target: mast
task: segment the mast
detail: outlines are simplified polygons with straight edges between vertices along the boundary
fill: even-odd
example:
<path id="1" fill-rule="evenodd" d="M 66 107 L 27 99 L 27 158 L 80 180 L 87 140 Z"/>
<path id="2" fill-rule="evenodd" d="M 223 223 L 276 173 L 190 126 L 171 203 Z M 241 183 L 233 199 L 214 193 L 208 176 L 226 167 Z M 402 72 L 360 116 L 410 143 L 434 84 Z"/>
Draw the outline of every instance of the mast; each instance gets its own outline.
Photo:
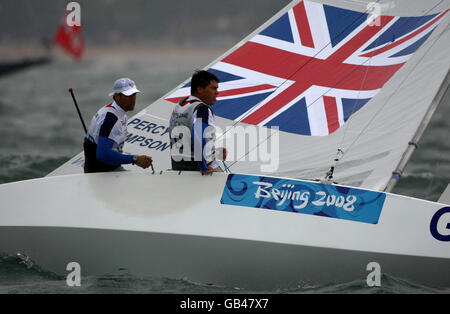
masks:
<path id="1" fill-rule="evenodd" d="M 396 168 L 392 173 L 392 176 L 389 181 L 384 190 L 386 192 L 390 192 L 392 190 L 403 174 L 403 172 L 411 156 L 418 146 L 418 143 L 429 123 L 438 105 L 439 105 L 447 91 L 449 86 L 449 70 L 446 76 L 441 85 L 430 106 L 417 130 L 411 141 L 408 143 L 408 147 L 405 152 L 402 158 Z"/>

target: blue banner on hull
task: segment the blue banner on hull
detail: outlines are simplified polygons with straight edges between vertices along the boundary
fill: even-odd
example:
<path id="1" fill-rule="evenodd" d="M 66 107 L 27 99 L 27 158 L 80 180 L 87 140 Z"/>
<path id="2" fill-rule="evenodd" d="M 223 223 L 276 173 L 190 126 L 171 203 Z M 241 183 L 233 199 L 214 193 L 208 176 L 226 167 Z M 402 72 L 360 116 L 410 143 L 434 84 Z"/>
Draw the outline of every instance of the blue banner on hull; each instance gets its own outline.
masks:
<path id="1" fill-rule="evenodd" d="M 237 174 L 229 174 L 221 199 L 222 204 L 234 205 L 315 215 L 374 224 L 377 224 L 379 219 L 386 195 L 383 193 L 339 186 L 269 177 L 256 176 Z"/>

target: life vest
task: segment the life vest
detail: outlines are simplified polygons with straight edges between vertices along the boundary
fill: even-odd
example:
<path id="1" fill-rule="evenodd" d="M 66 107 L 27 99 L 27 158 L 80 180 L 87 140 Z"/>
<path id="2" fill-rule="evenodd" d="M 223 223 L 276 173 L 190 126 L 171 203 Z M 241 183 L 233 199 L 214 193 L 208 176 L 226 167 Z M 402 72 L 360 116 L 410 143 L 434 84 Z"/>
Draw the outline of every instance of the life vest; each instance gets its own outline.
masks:
<path id="1" fill-rule="evenodd" d="M 108 112 L 112 113 L 118 120 L 114 126 L 114 130 L 110 133 L 108 137 L 114 141 L 113 150 L 123 154 L 123 148 L 126 138 L 128 134 L 127 127 L 127 123 L 128 119 L 125 111 L 121 108 L 114 102 L 110 104 L 103 107 L 96 113 L 92 119 L 87 133 L 86 138 L 95 144 L 98 144 L 98 139 L 101 128 L 104 122 L 106 116 Z"/>
<path id="2" fill-rule="evenodd" d="M 194 123 L 194 115 L 197 109 L 203 106 L 208 106 L 197 98 L 191 96 L 181 99 L 175 107 L 172 113 L 169 125 L 169 133 L 171 144 L 171 152 L 172 160 L 194 161 L 194 150 L 191 131 Z M 186 131 L 189 131 L 191 149 L 189 150 L 184 148 L 183 143 L 187 144 L 186 138 L 184 142 L 179 134 L 173 134 L 174 127 L 182 126 L 187 128 Z M 214 149 L 204 157 L 209 165 L 215 159 L 215 149 Z M 215 141 L 215 132 L 212 133 L 210 138 L 206 139 L 208 141 Z M 208 110 L 214 115 L 211 109 L 208 107 Z M 213 149 L 214 145 L 212 145 Z"/>
<path id="3" fill-rule="evenodd" d="M 112 103 L 103 107 L 94 115 L 83 143 L 85 159 L 84 169 L 85 173 L 98 172 L 103 172 L 112 171 L 121 166 L 119 165 L 110 165 L 97 160 L 96 155 L 98 141 L 100 130 L 105 120 L 106 115 L 109 113 L 113 114 L 117 119 L 114 125 L 111 125 L 111 130 L 109 136 L 107 137 L 115 141 L 112 149 L 122 154 L 124 144 L 128 133 L 127 130 L 127 115 L 117 104 Z"/>

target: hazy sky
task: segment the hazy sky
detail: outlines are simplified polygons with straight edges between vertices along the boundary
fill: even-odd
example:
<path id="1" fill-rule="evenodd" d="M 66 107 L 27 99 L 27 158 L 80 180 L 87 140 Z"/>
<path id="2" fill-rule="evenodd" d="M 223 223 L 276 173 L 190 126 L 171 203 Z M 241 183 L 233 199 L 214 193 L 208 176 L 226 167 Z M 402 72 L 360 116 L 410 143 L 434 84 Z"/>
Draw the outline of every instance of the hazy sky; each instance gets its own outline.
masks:
<path id="1" fill-rule="evenodd" d="M 80 0 L 81 16 L 85 41 L 90 45 L 107 45 L 126 44 L 143 45 L 156 42 L 176 44 L 194 44 L 198 42 L 207 42 L 212 44 L 240 40 L 285 6 L 290 1 L 286 0 L 156 0 Z M 45 37 L 52 39 L 69 1 L 53 0 L 0 0 L 0 44 L 5 45 L 20 43 L 38 43 Z"/>

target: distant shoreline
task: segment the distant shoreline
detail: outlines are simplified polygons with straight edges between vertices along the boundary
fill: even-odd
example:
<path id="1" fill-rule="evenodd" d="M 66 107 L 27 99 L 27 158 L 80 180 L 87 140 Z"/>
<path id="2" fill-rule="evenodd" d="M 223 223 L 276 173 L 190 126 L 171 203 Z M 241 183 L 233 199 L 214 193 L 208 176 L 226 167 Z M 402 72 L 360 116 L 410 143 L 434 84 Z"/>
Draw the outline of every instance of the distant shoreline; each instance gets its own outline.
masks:
<path id="1" fill-rule="evenodd" d="M 183 54 L 194 54 L 208 56 L 215 55 L 219 56 L 231 48 L 234 44 L 220 46 L 214 45 L 179 46 L 175 45 L 163 45 L 153 44 L 155 45 L 137 46 L 128 45 L 114 46 L 90 46 L 85 48 L 84 59 L 109 58 L 146 58 L 150 56 L 157 56 L 161 55 L 168 56 L 172 55 L 175 56 Z M 60 48 L 56 47 L 48 51 L 42 47 L 30 45 L 12 45 L 10 46 L 0 46 L 0 61 L 15 60 L 25 58 L 32 58 L 44 56 L 51 56 L 65 58 L 65 54 Z"/>

